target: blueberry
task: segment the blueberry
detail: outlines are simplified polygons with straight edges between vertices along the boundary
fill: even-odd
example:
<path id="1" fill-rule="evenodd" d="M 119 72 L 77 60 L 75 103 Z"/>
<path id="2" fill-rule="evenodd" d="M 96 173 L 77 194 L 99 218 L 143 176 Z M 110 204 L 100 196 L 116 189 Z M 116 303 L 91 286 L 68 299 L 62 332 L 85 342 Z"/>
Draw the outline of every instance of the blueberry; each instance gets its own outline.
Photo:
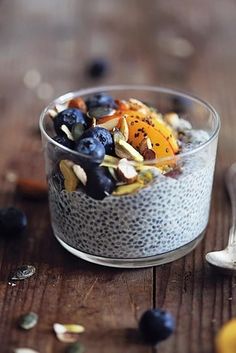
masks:
<path id="1" fill-rule="evenodd" d="M 75 150 L 81 154 L 85 156 L 86 157 L 81 156 L 78 158 L 81 158 L 81 163 L 86 167 L 85 163 L 88 163 L 88 167 L 90 165 L 99 164 L 103 161 L 105 154 L 105 150 L 103 145 L 98 140 L 91 137 L 86 137 L 88 138 L 83 138 L 78 141 L 75 145 Z"/>
<path id="2" fill-rule="evenodd" d="M 90 62 L 87 68 L 87 74 L 92 78 L 100 78 L 106 74 L 108 70 L 109 66 L 107 61 L 104 59 L 94 59 L 94 60 Z"/>
<path id="3" fill-rule="evenodd" d="M 172 110 L 178 114 L 183 114 L 187 112 L 189 110 L 192 103 L 191 104 L 190 100 L 184 97 L 178 96 L 174 96 L 172 99 Z"/>
<path id="4" fill-rule="evenodd" d="M 114 144 L 113 139 L 111 134 L 107 129 L 97 126 L 93 127 L 92 127 L 85 131 L 81 138 L 84 138 L 91 137 L 99 141 L 104 146 L 106 154 L 112 154 L 114 150 Z"/>
<path id="5" fill-rule="evenodd" d="M 7 207 L 9 208 L 4 208 L 0 209 L 0 233 L 4 235 L 17 235 L 22 233 L 25 229 L 27 225 L 27 218 L 24 212 L 14 207 Z"/>
<path id="6" fill-rule="evenodd" d="M 58 143 L 68 148 L 73 149 L 74 145 L 74 142 L 66 137 L 65 135 L 57 135 L 53 137 L 53 141 L 54 140 Z"/>
<path id="7" fill-rule="evenodd" d="M 93 198 L 98 200 L 102 200 L 103 199 L 107 196 L 112 193 L 115 188 L 116 184 L 115 180 L 112 177 L 107 169 L 108 168 L 102 167 L 92 168 L 89 172 L 88 170 L 87 176 L 86 193 Z"/>
<path id="8" fill-rule="evenodd" d="M 73 125 L 77 123 L 81 123 L 85 128 L 87 127 L 86 116 L 81 110 L 74 108 L 70 108 L 58 113 L 58 114 L 53 120 L 55 130 L 58 135 L 64 135 L 64 133 L 61 129 L 61 125 L 66 125 L 71 132 Z"/>
<path id="9" fill-rule="evenodd" d="M 117 106 L 115 102 L 112 97 L 104 93 L 98 93 L 93 96 L 88 98 L 86 101 L 87 108 L 89 109 L 97 107 L 107 107 L 117 109 Z"/>
<path id="10" fill-rule="evenodd" d="M 155 345 L 159 342 L 169 337 L 173 333 L 175 326 L 174 318 L 169 312 L 159 309 L 150 309 L 143 314 L 139 322 L 139 328 L 146 342 Z"/>

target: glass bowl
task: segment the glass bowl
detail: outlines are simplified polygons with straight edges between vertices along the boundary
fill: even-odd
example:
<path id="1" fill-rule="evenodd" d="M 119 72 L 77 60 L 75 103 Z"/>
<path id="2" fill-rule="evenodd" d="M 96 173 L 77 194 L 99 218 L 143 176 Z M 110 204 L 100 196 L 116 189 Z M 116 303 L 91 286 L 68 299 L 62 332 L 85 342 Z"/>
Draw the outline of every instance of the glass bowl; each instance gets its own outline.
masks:
<path id="1" fill-rule="evenodd" d="M 40 127 L 46 165 L 46 170 L 49 192 L 49 202 L 52 228 L 55 236 L 63 247 L 73 254 L 85 260 L 106 266 L 131 268 L 152 266 L 167 263 L 179 258 L 192 251 L 203 237 L 208 222 L 218 137 L 220 126 L 219 116 L 212 106 L 202 100 L 190 95 L 165 88 L 144 86 L 127 86 L 123 85 L 83 89 L 76 92 L 68 93 L 54 100 L 42 113 L 40 119 Z M 61 184 L 58 167 L 59 161 L 63 159 L 75 161 L 82 157 L 79 153 L 62 146 L 52 139 L 53 135 L 52 122 L 48 112 L 56 105 L 61 105 L 74 98 L 79 97 L 86 98 L 100 92 L 106 92 L 115 99 L 128 99 L 132 97 L 156 107 L 163 114 L 170 111 L 175 111 L 190 122 L 195 130 L 207 133 L 207 137 L 203 142 L 172 157 L 158 159 L 152 163 L 175 165 L 174 170 L 165 175 L 161 175 L 153 182 L 136 192 L 128 195 L 118 196 L 111 195 L 101 200 L 95 200 L 81 191 L 66 191 Z"/>

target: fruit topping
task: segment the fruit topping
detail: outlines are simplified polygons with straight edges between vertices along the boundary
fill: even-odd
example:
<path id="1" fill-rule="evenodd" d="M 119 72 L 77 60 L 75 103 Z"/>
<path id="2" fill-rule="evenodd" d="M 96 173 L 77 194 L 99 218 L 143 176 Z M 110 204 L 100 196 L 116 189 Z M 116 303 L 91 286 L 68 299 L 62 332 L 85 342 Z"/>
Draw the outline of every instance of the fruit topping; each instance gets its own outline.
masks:
<path id="1" fill-rule="evenodd" d="M 173 332 L 175 328 L 175 324 L 173 316 L 168 312 L 164 310 L 160 309 L 152 309 L 145 312 L 142 316 L 139 322 L 139 328 L 142 335 L 145 341 L 150 344 L 155 345 L 161 341 L 167 339 Z"/>
<path id="2" fill-rule="evenodd" d="M 96 167 L 98 168 L 91 169 L 88 173 L 88 178 L 86 186 L 86 191 L 88 195 L 95 199 L 100 200 L 104 199 L 104 198 L 112 193 L 115 188 L 116 184 L 114 179 L 112 177 L 107 169 L 108 168 L 100 167 Z"/>
<path id="3" fill-rule="evenodd" d="M 117 175 L 119 180 L 124 182 L 128 184 L 131 184 L 136 181 L 138 174 L 134 166 L 132 164 L 131 165 L 127 159 L 124 158 L 120 160 L 117 167 L 116 172 Z"/>
<path id="4" fill-rule="evenodd" d="M 81 154 L 81 161 L 83 165 L 87 163 L 91 164 L 91 165 L 95 164 L 99 164 L 103 161 L 105 154 L 105 149 L 103 145 L 99 140 L 92 137 L 84 137 L 77 142 L 76 142 L 75 146 L 75 150 Z"/>
<path id="5" fill-rule="evenodd" d="M 74 108 L 71 108 L 64 110 L 56 115 L 53 120 L 55 130 L 58 135 L 64 134 L 63 133 L 60 126 L 64 125 L 71 131 L 74 124 L 79 123 L 80 123 L 85 126 L 85 129 L 87 127 L 86 116 L 81 110 Z"/>
<path id="6" fill-rule="evenodd" d="M 127 117 L 127 121 L 129 126 L 129 138 L 128 142 L 135 148 L 139 149 L 141 143 L 146 136 L 151 140 L 152 148 L 155 151 L 157 159 L 158 158 L 174 156 L 174 152 L 168 140 L 161 132 L 157 130 L 153 127 L 145 122 L 133 117 Z"/>
<path id="7" fill-rule="evenodd" d="M 90 110 L 91 108 L 100 107 L 107 107 L 115 109 L 118 107 L 112 97 L 104 93 L 98 93 L 93 96 L 88 98 L 86 101 L 87 108 Z"/>
<path id="8" fill-rule="evenodd" d="M 112 154 L 114 150 L 114 146 L 113 139 L 111 134 L 107 129 L 97 126 L 96 127 L 92 127 L 85 131 L 83 135 L 82 134 L 81 139 L 88 138 L 92 138 L 98 141 L 104 146 L 107 155 L 108 154 Z"/>
<path id="9" fill-rule="evenodd" d="M 21 234 L 26 228 L 27 226 L 27 218 L 24 212 L 17 208 L 13 207 L 7 207 L 9 208 L 4 208 L 0 209 L 0 231 L 1 235 L 12 236 Z"/>
<path id="10" fill-rule="evenodd" d="M 75 191 L 79 188 L 95 199 L 101 200 L 111 194 L 118 196 L 130 194 L 138 191 L 154 181 L 158 181 L 160 174 L 170 175 L 177 163 L 176 154 L 186 149 L 187 144 L 192 146 L 191 138 L 194 132 L 190 123 L 180 117 L 174 112 L 170 112 L 163 115 L 156 109 L 135 98 L 131 98 L 127 100 L 116 99 L 104 93 L 99 93 L 89 97 L 85 100 L 81 97 L 73 98 L 68 103 L 56 104 L 54 108 L 47 111 L 51 117 L 57 134 L 53 139 L 58 143 L 77 152 L 73 154 L 68 152 L 59 151 L 58 146 L 53 146 L 53 150 L 48 149 L 49 156 L 56 165 L 52 174 L 53 182 L 57 173 L 60 177 L 57 188 L 59 192 L 63 189 L 62 182 L 66 191 Z"/>

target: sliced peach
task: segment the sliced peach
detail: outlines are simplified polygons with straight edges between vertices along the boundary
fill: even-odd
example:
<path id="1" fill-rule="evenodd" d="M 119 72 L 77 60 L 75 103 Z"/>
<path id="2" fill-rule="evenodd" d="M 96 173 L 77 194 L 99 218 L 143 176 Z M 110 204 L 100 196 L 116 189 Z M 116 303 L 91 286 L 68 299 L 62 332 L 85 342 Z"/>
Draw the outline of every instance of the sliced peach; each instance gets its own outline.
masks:
<path id="1" fill-rule="evenodd" d="M 174 136 L 172 129 L 159 118 L 157 113 L 151 111 L 149 115 L 145 114 L 138 111 L 127 110 L 127 111 L 123 113 L 128 115 L 126 116 L 135 117 L 153 127 L 161 133 L 169 142 L 175 154 L 179 151 L 179 146 L 178 146 L 176 138 Z"/>
<path id="2" fill-rule="evenodd" d="M 159 131 L 152 126 L 141 120 L 136 117 L 128 116 L 126 118 L 129 128 L 129 137 L 128 142 L 134 147 L 139 150 L 140 145 L 145 137 L 149 137 L 152 144 L 152 148 L 155 152 L 157 158 L 169 157 L 174 156 L 174 152 L 167 138 Z"/>

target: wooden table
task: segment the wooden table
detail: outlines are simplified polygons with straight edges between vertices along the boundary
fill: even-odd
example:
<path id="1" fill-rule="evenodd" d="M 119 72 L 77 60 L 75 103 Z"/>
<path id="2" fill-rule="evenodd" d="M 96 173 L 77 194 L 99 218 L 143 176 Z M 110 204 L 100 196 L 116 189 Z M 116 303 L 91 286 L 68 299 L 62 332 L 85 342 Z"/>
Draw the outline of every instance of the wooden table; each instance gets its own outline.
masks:
<path id="1" fill-rule="evenodd" d="M 141 343 L 136 336 L 137 321 L 143 311 L 152 307 L 168 308 L 176 318 L 177 326 L 175 334 L 158 348 L 159 353 L 214 353 L 214 337 L 221 325 L 236 314 L 236 279 L 230 276 L 226 277 L 211 271 L 205 262 L 204 256 L 207 251 L 225 247 L 230 221 L 230 208 L 223 184 L 223 175 L 226 167 L 235 160 L 236 96 L 235 41 L 236 6 L 234 1 L 190 0 L 175 1 L 109 0 L 86 1 L 42 0 L 0 0 L 0 50 L 0 126 L 1 130 L 0 147 L 0 175 L 1 179 L 0 206 L 14 205 L 23 209 L 28 216 L 29 224 L 26 236 L 9 239 L 0 238 L 1 275 L 0 280 L 0 331 L 1 353 L 10 352 L 12 347 L 31 347 L 42 353 L 63 352 L 66 345 L 57 341 L 52 331 L 53 322 L 78 322 L 86 326 L 86 332 L 80 338 L 89 353 L 140 353 L 157 351 Z M 87 86 L 113 83 L 141 83 L 167 86 L 187 90 L 211 102 L 221 114 L 222 124 L 210 220 L 205 238 L 193 253 L 171 264 L 141 270 L 123 270 L 104 268 L 81 261 L 63 250 L 54 238 L 51 230 L 47 202 L 35 202 L 21 199 L 15 194 L 13 185 L 6 177 L 11 171 L 22 177 L 44 179 L 44 165 L 41 149 L 41 143 L 37 128 L 39 113 L 49 100 L 65 92 Z M 105 77 L 97 81 L 87 78 L 84 73 L 88 60 L 102 56 L 111 62 L 111 72 Z M 13 287 L 8 285 L 7 277 L 12 270 L 25 263 L 36 265 L 37 271 L 35 276 Z M 21 314 L 31 310 L 38 313 L 40 318 L 38 326 L 28 333 L 17 329 L 16 321 Z"/>

